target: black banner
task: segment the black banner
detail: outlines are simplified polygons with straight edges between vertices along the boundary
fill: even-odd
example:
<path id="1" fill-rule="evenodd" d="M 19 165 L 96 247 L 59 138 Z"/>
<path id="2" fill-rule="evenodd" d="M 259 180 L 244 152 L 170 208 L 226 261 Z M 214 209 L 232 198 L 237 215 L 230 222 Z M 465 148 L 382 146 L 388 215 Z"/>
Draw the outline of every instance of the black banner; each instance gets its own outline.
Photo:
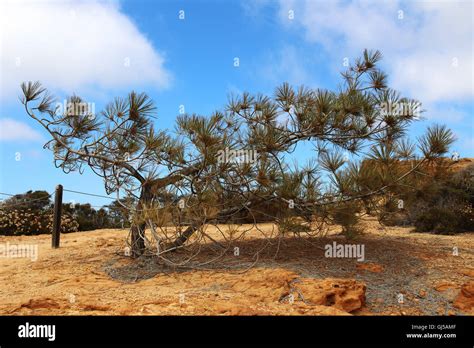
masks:
<path id="1" fill-rule="evenodd" d="M 377 317 L 373 316 L 361 317 L 181 317 L 119 317 L 97 316 L 93 317 L 77 316 L 62 317 L 15 316 L 11 317 L 0 317 L 0 348 L 32 345 L 36 347 L 40 346 L 99 345 L 114 345 L 129 344 L 135 346 L 151 345 L 155 346 L 187 344 L 200 345 L 256 344 L 261 345 L 287 344 L 292 347 L 296 345 L 370 345 L 422 345 L 427 346 L 444 345 L 466 347 L 472 347 L 474 342 L 474 317 Z"/>

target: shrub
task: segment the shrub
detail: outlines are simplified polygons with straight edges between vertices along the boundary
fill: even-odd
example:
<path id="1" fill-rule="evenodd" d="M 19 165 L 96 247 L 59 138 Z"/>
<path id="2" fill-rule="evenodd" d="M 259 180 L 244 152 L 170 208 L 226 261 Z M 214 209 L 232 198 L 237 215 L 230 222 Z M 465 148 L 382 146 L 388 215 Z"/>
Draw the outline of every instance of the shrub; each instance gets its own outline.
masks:
<path id="1" fill-rule="evenodd" d="M 73 217 L 79 224 L 79 231 L 87 231 L 108 228 L 117 228 L 130 226 L 128 215 L 129 215 L 128 211 L 115 200 L 111 205 L 95 210 L 89 203 L 83 204 L 63 204 L 63 213 L 65 212 Z M 126 198 L 120 201 L 127 206 L 131 206 L 130 199 Z"/>
<path id="2" fill-rule="evenodd" d="M 80 204 L 78 203 L 73 205 L 69 204 L 63 204 L 63 213 L 65 212 L 73 217 L 76 222 L 77 220 L 79 231 L 86 231 L 110 227 L 109 220 L 107 213 L 104 209 L 95 210 L 90 204 Z"/>
<path id="3" fill-rule="evenodd" d="M 18 194 L 13 196 L 0 205 L 0 234 L 9 235 L 16 235 L 23 234 L 27 235 L 38 234 L 51 233 L 53 219 L 52 208 L 53 208 L 50 196 L 47 191 L 29 191 L 22 194 Z M 62 204 L 62 215 L 61 232 L 65 233 L 72 232 L 93 230 L 103 228 L 111 228 L 122 227 L 122 220 L 125 226 L 129 225 L 127 216 L 122 204 L 131 205 L 130 198 L 121 199 L 121 204 L 115 200 L 111 205 L 96 210 L 89 204 Z"/>
<path id="4" fill-rule="evenodd" d="M 278 226 L 280 233 L 284 235 L 287 234 L 292 233 L 298 235 L 302 233 L 306 233 L 311 232 L 311 227 L 307 224 L 306 224 L 300 219 L 293 218 L 289 217 L 291 218 L 284 218 L 279 221 Z"/>
<path id="5" fill-rule="evenodd" d="M 432 185 L 421 195 L 419 201 L 414 204 L 411 213 L 413 222 L 417 231 L 422 232 L 430 232 L 451 234 L 468 231 L 474 231 L 474 213 L 472 207 L 474 200 L 474 165 L 471 165 L 466 168 L 448 177 L 448 179 Z"/>
<path id="6" fill-rule="evenodd" d="M 0 210 L 0 234 L 9 235 L 29 235 L 46 234 L 51 233 L 53 224 L 53 215 L 51 211 L 34 210 L 27 208 L 25 209 L 18 209 Z M 69 215 L 63 213 L 61 220 L 61 233 L 77 232 L 79 226 L 77 222 Z"/>
<path id="7" fill-rule="evenodd" d="M 470 165 L 456 172 L 448 171 L 440 174 L 436 177 L 431 179 L 425 179 L 423 182 L 411 183 L 417 189 L 403 191 L 398 194 L 398 198 L 402 199 L 403 203 L 403 209 L 397 208 L 394 204 L 395 200 L 388 203 L 387 204 L 381 216 L 381 221 L 387 225 L 404 225 L 409 224 L 414 226 L 416 232 L 432 232 L 442 234 L 452 234 L 469 231 L 474 231 L 474 212 L 472 208 L 474 201 L 474 165 Z"/>
<path id="8" fill-rule="evenodd" d="M 433 207 L 428 209 L 419 215 L 414 222 L 415 230 L 419 232 L 431 232 L 445 234 L 454 234 L 462 230 L 462 224 L 458 216 L 458 213 L 449 209 L 445 207 Z"/>
<path id="9" fill-rule="evenodd" d="M 360 206 L 354 202 L 349 202 L 347 203 L 342 203 L 333 207 L 329 211 L 331 216 L 334 223 L 342 226 L 342 232 L 348 239 L 353 238 L 362 232 L 361 231 L 358 225 L 359 220 Z"/>

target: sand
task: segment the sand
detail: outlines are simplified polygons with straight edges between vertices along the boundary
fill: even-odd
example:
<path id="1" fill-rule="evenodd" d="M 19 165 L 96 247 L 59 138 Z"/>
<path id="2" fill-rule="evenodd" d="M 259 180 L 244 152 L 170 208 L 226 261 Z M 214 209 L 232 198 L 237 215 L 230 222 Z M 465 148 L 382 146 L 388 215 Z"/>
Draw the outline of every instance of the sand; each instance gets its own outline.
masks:
<path id="1" fill-rule="evenodd" d="M 202 269 L 179 269 L 167 267 L 150 258 L 135 260 L 125 257 L 123 251 L 127 230 L 101 230 L 62 234 L 60 249 L 51 249 L 51 235 L 27 236 L 0 236 L 0 244 L 29 244 L 38 246 L 38 257 L 36 261 L 25 258 L 0 258 L 0 314 L 5 315 L 381 315 L 441 315 L 474 314 L 469 305 L 453 306 L 462 286 L 474 279 L 474 233 L 465 233 L 453 236 L 413 233 L 410 228 L 380 226 L 373 218 L 364 221 L 364 235 L 347 242 L 342 236 L 332 234 L 323 238 L 286 237 L 281 240 L 276 256 L 277 244 L 274 240 L 253 266 L 252 254 L 262 245 L 261 233 L 254 231 L 237 244 L 241 253 L 237 257 L 232 252 L 221 260 Z M 365 260 L 325 257 L 325 245 L 335 242 L 363 244 L 365 248 Z M 263 223 L 259 227 L 264 231 L 271 231 L 275 226 Z"/>

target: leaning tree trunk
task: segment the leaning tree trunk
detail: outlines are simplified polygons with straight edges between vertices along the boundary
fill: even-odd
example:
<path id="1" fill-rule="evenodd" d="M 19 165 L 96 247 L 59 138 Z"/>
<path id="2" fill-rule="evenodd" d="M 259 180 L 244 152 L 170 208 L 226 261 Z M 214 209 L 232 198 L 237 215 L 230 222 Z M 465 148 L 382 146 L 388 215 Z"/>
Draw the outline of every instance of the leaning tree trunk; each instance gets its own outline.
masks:
<path id="1" fill-rule="evenodd" d="M 141 256 L 145 251 L 145 232 L 146 224 L 145 222 L 141 223 L 134 221 L 131 227 L 131 253 L 134 258 Z M 137 209 L 139 215 L 141 210 L 145 208 L 152 200 L 153 195 L 151 189 L 148 184 L 143 185 L 138 203 L 136 206 L 136 211 Z M 140 219 L 137 220 L 140 221 Z"/>
<path id="2" fill-rule="evenodd" d="M 138 225 L 136 223 L 132 223 L 131 232 L 131 242 L 132 256 L 135 258 L 143 254 L 145 250 L 145 233 L 146 223 L 144 222 Z M 189 239 L 205 222 L 195 221 L 192 225 L 187 228 L 176 240 L 165 247 L 165 249 L 176 250 L 187 242 Z M 143 184 L 138 204 L 137 205 L 137 210 L 139 211 L 147 206 L 152 201 L 153 195 L 153 191 L 157 189 L 150 184 Z M 244 209 L 249 207 L 253 202 L 248 201 L 239 206 L 233 207 L 220 211 L 213 220 L 217 221 L 220 219 L 228 219 L 228 216 L 235 214 Z"/>
<path id="3" fill-rule="evenodd" d="M 144 236 L 141 234 L 144 234 L 144 225 L 138 225 L 133 223 L 131 227 L 131 256 L 135 258 L 138 257 L 144 253 L 145 249 L 145 243 Z"/>
<path id="4" fill-rule="evenodd" d="M 183 245 L 194 233 L 202 224 L 196 223 L 194 223 L 185 230 L 179 237 L 175 239 L 175 241 L 165 247 L 166 250 L 174 251 Z"/>

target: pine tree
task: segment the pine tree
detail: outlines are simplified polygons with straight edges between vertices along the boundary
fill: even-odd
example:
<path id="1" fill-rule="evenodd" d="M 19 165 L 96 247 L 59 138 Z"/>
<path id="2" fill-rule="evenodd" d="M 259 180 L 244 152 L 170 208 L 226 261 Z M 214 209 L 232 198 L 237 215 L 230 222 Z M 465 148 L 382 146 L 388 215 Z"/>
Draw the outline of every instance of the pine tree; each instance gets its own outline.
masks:
<path id="1" fill-rule="evenodd" d="M 45 146 L 54 152 L 55 165 L 66 172 L 81 171 L 88 167 L 104 180 L 107 193 L 123 193 L 136 199 L 136 205 L 128 207 L 131 213 L 131 246 L 134 257 L 144 254 L 147 244 L 145 230 L 147 223 L 158 250 L 168 251 L 183 247 L 196 232 L 200 232 L 193 242 L 199 244 L 208 237 L 201 226 L 235 221 L 236 217 L 267 218 L 282 224 L 317 221 L 342 223 L 348 235 L 352 231 L 362 207 L 376 205 L 380 198 L 404 180 L 447 152 L 454 136 L 447 127 L 433 126 L 415 145 L 407 140 L 407 129 L 421 113 L 421 102 L 404 97 L 387 86 L 387 75 L 376 66 L 381 58 L 380 52 L 365 51 L 342 75 L 342 83 L 336 92 L 324 89 L 294 88 L 286 82 L 277 88 L 273 96 L 244 94 L 232 97 L 224 110 L 214 112 L 210 117 L 190 114 L 177 116 L 175 132 L 158 130 L 154 104 L 146 94 L 132 92 L 125 98 L 117 98 L 98 115 L 93 115 L 81 98 L 74 96 L 69 99 L 67 111 L 54 108 L 54 98 L 37 82 L 24 83 L 22 101 L 29 116 L 41 124 L 51 137 Z M 303 141 L 315 145 L 308 164 L 291 166 L 288 159 Z M 408 160 L 413 164 L 403 172 L 396 163 Z"/>

